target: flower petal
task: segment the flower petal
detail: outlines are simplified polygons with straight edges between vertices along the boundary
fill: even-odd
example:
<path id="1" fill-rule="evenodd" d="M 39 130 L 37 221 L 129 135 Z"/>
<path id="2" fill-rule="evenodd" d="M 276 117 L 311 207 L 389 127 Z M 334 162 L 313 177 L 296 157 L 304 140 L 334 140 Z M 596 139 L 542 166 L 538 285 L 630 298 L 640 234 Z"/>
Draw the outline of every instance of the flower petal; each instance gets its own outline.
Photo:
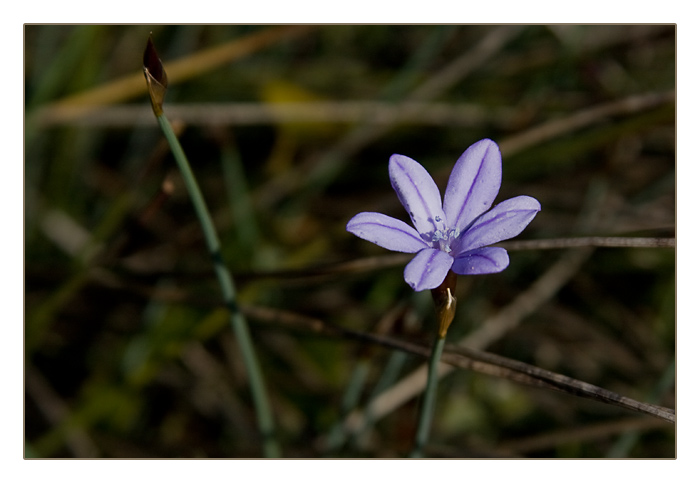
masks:
<path id="1" fill-rule="evenodd" d="M 406 267 L 404 271 L 404 277 L 406 282 L 416 291 L 420 291 L 435 288 L 443 282 L 455 259 L 445 252 L 431 248 L 426 248 L 418 253 Z"/>
<path id="2" fill-rule="evenodd" d="M 491 206 L 501 186 L 502 166 L 500 150 L 495 142 L 489 139 L 484 139 L 472 145 L 460 156 L 451 173 L 445 193 L 444 203 L 443 207 L 446 215 L 446 222 L 449 227 L 455 227 L 461 232 L 477 217 L 488 210 Z"/>
<path id="3" fill-rule="evenodd" d="M 466 252 L 455 259 L 452 269 L 455 273 L 466 275 L 471 275 L 497 273 L 505 269 L 509 263 L 509 257 L 506 250 L 500 247 L 484 247 Z"/>
<path id="4" fill-rule="evenodd" d="M 502 202 L 475 220 L 473 225 L 464 233 L 458 242 L 456 253 L 460 255 L 468 251 L 514 237 L 521 233 L 524 229 L 541 209 L 540 203 L 534 198 L 527 196 L 518 196 Z"/>
<path id="5" fill-rule="evenodd" d="M 436 231 L 445 229 L 445 215 L 442 208 L 442 204 L 439 191 L 434 181 L 425 169 L 417 162 L 406 156 L 395 154 L 390 157 L 389 168 L 391 183 L 405 209 L 409 214 L 414 225 L 420 234 L 429 239 Z"/>
<path id="6" fill-rule="evenodd" d="M 361 238 L 376 244 L 384 248 L 391 250 L 408 253 L 414 253 L 426 248 L 427 243 L 421 239 L 417 231 L 404 222 L 380 213 L 368 212 L 363 212 L 354 216 L 348 223 L 346 227 L 348 231 Z"/>

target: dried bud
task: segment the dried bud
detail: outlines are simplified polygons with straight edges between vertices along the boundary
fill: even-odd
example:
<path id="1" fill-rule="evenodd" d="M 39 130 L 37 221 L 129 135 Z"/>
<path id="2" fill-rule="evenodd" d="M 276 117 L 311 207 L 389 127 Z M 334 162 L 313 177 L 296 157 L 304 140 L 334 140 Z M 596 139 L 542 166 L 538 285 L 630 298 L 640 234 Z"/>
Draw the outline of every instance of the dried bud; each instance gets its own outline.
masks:
<path id="1" fill-rule="evenodd" d="M 163 114 L 162 107 L 168 83 L 167 76 L 153 43 L 150 35 L 144 52 L 143 63 L 144 74 L 147 82 L 150 97 L 154 113 L 157 117 Z"/>

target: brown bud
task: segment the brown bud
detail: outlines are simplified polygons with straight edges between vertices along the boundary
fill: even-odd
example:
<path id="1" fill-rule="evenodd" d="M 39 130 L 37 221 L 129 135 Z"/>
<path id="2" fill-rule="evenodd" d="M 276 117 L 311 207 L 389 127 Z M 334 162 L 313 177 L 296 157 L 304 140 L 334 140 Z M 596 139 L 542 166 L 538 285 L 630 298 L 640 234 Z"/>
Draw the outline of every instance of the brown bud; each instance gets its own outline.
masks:
<path id="1" fill-rule="evenodd" d="M 143 58 L 143 68 L 148 87 L 150 99 L 155 116 L 160 116 L 163 112 L 162 107 L 168 83 L 167 76 L 153 43 L 150 35 L 148 41 Z"/>

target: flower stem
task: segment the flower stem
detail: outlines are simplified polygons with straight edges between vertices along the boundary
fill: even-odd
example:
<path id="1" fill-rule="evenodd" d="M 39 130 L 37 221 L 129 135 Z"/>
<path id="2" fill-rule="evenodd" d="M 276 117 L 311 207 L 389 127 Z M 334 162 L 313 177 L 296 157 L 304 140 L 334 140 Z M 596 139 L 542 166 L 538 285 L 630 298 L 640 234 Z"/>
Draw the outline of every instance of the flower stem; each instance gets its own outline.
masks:
<path id="1" fill-rule="evenodd" d="M 455 316 L 457 300 L 454 296 L 457 278 L 455 273 L 450 270 L 441 284 L 431 291 L 435 306 L 437 318 L 437 336 L 435 340 L 429 362 L 426 386 L 423 403 L 421 409 L 417 431 L 413 450 L 410 456 L 414 458 L 422 458 L 423 448 L 427 441 L 432 423 L 439 376 L 438 371 L 442 352 L 444 348 L 447 331 Z"/>
<path id="2" fill-rule="evenodd" d="M 212 220 L 203 197 L 185 154 L 168 120 L 162 112 L 156 112 L 156 117 L 163 132 L 170 146 L 177 164 L 181 172 L 203 230 L 207 246 L 213 261 L 216 275 L 220 285 L 225 303 L 230 313 L 230 321 L 239 346 L 250 383 L 253 400 L 258 420 L 258 426 L 263 438 L 263 451 L 265 456 L 275 458 L 280 456 L 280 450 L 274 434 L 274 423 L 271 409 L 259 364 L 252 342 L 247 323 L 240 311 L 236 301 L 236 291 L 232 277 L 221 256 L 219 239 Z"/>
<path id="3" fill-rule="evenodd" d="M 424 398 L 421 408 L 416 436 L 413 450 L 410 455 L 411 458 L 419 458 L 423 457 L 423 449 L 428 439 L 433 417 L 437 390 L 438 376 L 438 369 L 445 342 L 445 335 L 438 335 L 435 340 L 428 368 L 428 375 Z"/>

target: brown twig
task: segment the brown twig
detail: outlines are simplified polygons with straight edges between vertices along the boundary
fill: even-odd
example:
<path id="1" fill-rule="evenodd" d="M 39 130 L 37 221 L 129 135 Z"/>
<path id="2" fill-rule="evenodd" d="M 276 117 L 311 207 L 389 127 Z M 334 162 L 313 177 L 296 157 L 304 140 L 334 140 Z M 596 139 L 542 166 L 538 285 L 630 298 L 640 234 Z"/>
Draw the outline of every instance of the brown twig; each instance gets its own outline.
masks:
<path id="1" fill-rule="evenodd" d="M 637 401 L 588 383 L 546 370 L 518 361 L 491 354 L 487 352 L 477 351 L 461 346 L 450 345 L 445 352 L 452 354 L 457 354 L 504 369 L 510 374 L 509 379 L 518 380 L 529 385 L 548 388 L 581 397 L 598 401 L 643 413 L 671 422 L 675 422 L 675 411 L 671 409 L 652 404 Z M 459 365 L 459 361 L 455 360 L 455 364 Z"/>
<path id="2" fill-rule="evenodd" d="M 413 255 L 409 254 L 388 254 L 357 259 L 350 261 L 317 266 L 300 269 L 242 273 L 236 274 L 242 279 L 304 279 L 326 277 L 340 274 L 361 273 L 403 265 L 409 261 Z M 621 237 L 594 237 L 557 238 L 534 240 L 517 240 L 502 242 L 496 245 L 514 251 L 531 250 L 604 247 L 613 248 L 673 248 L 677 245 L 675 238 Z"/>
<path id="3" fill-rule="evenodd" d="M 645 430 L 668 427 L 662 420 L 639 417 L 634 417 L 611 421 L 606 421 L 595 424 L 587 424 L 581 427 L 568 428 L 544 433 L 530 437 L 499 443 L 498 450 L 504 454 L 520 455 L 548 449 L 563 444 L 587 440 L 600 439 L 628 431 Z"/>
<path id="4" fill-rule="evenodd" d="M 516 240 L 498 243 L 498 245 L 509 250 L 531 250 L 594 247 L 623 248 L 675 248 L 676 244 L 676 238 L 625 237 L 606 237 L 593 236 L 589 237 L 563 238 L 557 238 L 537 240 Z"/>
<path id="5" fill-rule="evenodd" d="M 499 144 L 502 154 L 508 156 L 548 140 L 616 116 L 632 114 L 675 102 L 675 91 L 659 93 L 655 92 L 632 96 L 576 112 L 569 116 L 551 120 L 503 140 Z"/>
<path id="6" fill-rule="evenodd" d="M 518 361 L 490 353 L 453 345 L 447 345 L 441 361 L 457 368 L 472 370 L 492 376 L 505 378 L 522 384 L 554 390 L 639 412 L 670 422 L 675 422 L 675 410 L 634 400 L 591 384 L 549 371 Z M 326 336 L 350 338 L 406 352 L 426 358 L 430 356 L 430 347 L 383 335 L 366 333 L 333 325 L 317 319 L 275 309 L 253 306 L 243 306 L 242 311 L 250 318 L 290 329 L 307 331 Z"/>
<path id="7" fill-rule="evenodd" d="M 202 125 L 219 127 L 230 125 L 261 125 L 310 122 L 339 123 L 356 123 L 361 122 L 375 126 L 400 122 L 404 124 L 451 126 L 478 126 L 488 123 L 508 124 L 516 116 L 511 107 L 487 108 L 475 104 L 407 101 L 402 103 L 374 101 L 318 101 L 306 103 L 254 103 L 250 102 L 173 104 L 168 107 L 169 116 L 192 126 Z M 115 105 L 91 112 L 80 118 L 69 118 L 45 116 L 40 120 L 43 126 L 66 125 L 85 125 L 93 127 L 112 127 L 153 126 L 152 111 L 147 106 L 135 105 Z"/>

